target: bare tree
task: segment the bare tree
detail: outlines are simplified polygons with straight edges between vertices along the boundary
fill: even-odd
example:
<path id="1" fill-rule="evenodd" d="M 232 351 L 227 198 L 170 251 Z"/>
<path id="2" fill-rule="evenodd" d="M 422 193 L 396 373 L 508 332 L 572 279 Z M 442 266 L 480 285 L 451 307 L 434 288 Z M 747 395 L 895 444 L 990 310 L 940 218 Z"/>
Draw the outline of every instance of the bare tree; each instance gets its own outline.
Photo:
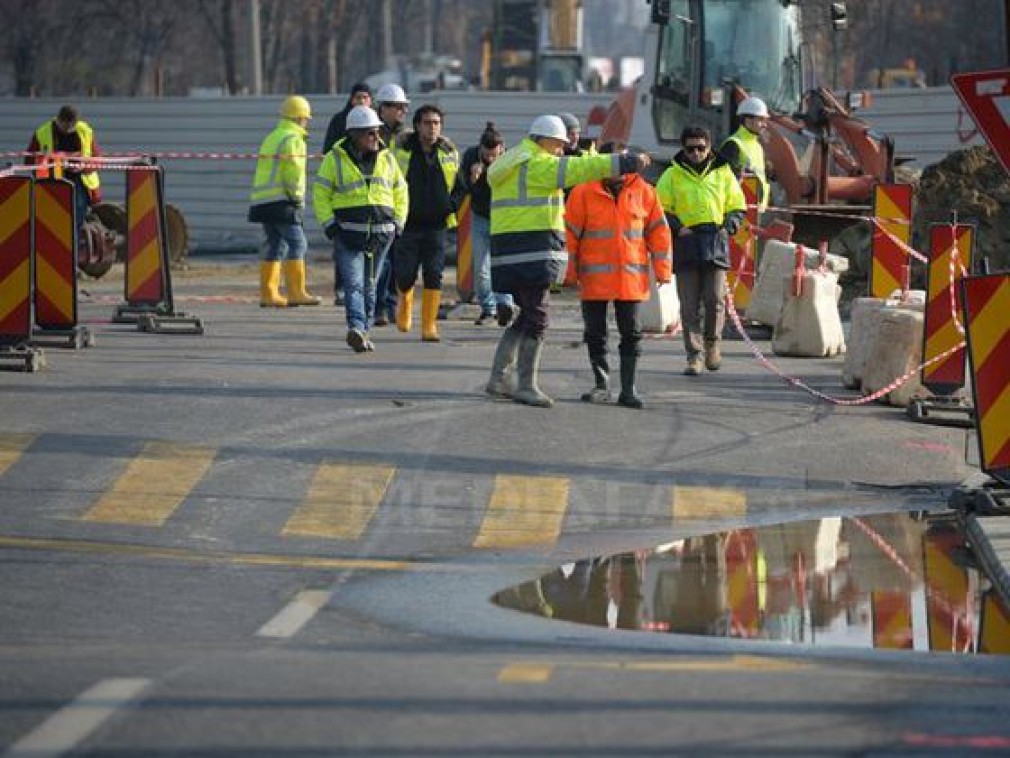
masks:
<path id="1" fill-rule="evenodd" d="M 224 75 L 225 88 L 230 95 L 240 93 L 241 86 L 238 71 L 236 29 L 236 13 L 234 0 L 198 0 L 198 8 L 207 24 L 209 30 L 219 47 Z"/>

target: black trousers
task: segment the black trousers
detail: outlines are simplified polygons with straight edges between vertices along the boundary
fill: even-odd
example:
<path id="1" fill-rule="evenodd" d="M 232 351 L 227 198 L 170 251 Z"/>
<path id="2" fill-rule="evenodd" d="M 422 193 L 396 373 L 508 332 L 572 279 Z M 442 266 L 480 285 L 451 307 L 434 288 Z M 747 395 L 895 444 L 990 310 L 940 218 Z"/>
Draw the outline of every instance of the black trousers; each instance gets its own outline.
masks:
<path id="1" fill-rule="evenodd" d="M 585 301 L 581 303 L 584 322 L 584 336 L 591 362 L 606 365 L 607 347 L 607 308 L 610 301 Z M 619 350 L 621 357 L 638 357 L 641 353 L 642 330 L 639 315 L 640 303 L 636 301 L 613 300 L 614 311 L 620 337 Z"/>
<path id="2" fill-rule="evenodd" d="M 550 293 L 548 287 L 535 286 L 514 288 L 512 292 L 515 302 L 519 309 L 519 314 L 510 328 L 539 340 L 544 338 L 549 322 Z"/>
<path id="3" fill-rule="evenodd" d="M 420 269 L 424 289 L 441 290 L 445 260 L 447 240 L 447 229 L 436 229 L 434 230 L 405 230 L 396 243 L 395 248 L 396 261 L 394 271 L 396 286 L 400 292 L 413 289 Z"/>

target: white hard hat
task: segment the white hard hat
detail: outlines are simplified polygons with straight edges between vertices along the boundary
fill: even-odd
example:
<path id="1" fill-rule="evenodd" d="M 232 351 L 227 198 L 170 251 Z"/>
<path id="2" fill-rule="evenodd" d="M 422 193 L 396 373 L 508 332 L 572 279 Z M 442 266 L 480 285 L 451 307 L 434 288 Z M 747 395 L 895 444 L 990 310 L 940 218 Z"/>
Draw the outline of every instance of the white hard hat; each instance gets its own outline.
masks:
<path id="1" fill-rule="evenodd" d="M 749 116 L 769 118 L 769 111 L 764 101 L 758 97 L 750 96 L 743 100 L 737 108 L 737 115 L 741 117 Z"/>
<path id="2" fill-rule="evenodd" d="M 396 84 L 389 83 L 381 86 L 375 96 L 375 101 L 379 104 L 387 103 L 400 104 L 410 104 L 402 87 Z"/>
<path id="3" fill-rule="evenodd" d="M 382 123 L 378 116 L 372 108 L 363 105 L 359 105 L 352 108 L 348 113 L 346 120 L 346 130 L 369 129 L 382 126 Z"/>
<path id="4" fill-rule="evenodd" d="M 578 131 L 581 129 L 579 119 L 573 114 L 569 112 L 564 112 L 557 114 L 563 123 L 568 130 L 573 130 Z"/>
<path id="5" fill-rule="evenodd" d="M 546 137 L 568 142 L 568 137 L 567 130 L 562 120 L 558 116 L 552 115 L 543 115 L 534 119 L 529 130 L 530 135 L 536 137 Z"/>

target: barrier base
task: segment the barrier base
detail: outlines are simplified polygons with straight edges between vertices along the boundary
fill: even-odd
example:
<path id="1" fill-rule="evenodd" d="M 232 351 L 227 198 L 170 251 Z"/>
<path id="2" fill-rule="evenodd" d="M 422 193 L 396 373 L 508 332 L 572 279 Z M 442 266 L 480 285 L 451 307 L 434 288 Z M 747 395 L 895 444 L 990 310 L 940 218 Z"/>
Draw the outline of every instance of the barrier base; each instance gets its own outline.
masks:
<path id="1" fill-rule="evenodd" d="M 41 329 L 37 328 L 33 331 L 30 344 L 34 346 L 60 347 L 74 349 L 80 349 L 95 346 L 94 334 L 85 326 L 76 326 L 70 329 Z"/>
<path id="2" fill-rule="evenodd" d="M 26 343 L 15 345 L 0 345 L 0 369 L 12 370 L 33 373 L 41 370 L 46 364 L 44 350 L 30 346 Z"/>
<path id="3" fill-rule="evenodd" d="M 128 323 L 133 324 L 137 323 L 142 316 L 150 315 L 161 316 L 173 316 L 173 310 L 164 304 L 150 305 L 132 305 L 128 303 L 123 303 L 117 306 L 111 321 L 118 323 Z"/>
<path id="4" fill-rule="evenodd" d="M 189 316 L 183 313 L 177 313 L 169 315 L 163 315 L 148 313 L 139 316 L 136 321 L 139 332 L 166 334 L 188 334 L 203 335 L 205 331 L 201 318 Z"/>
<path id="5" fill-rule="evenodd" d="M 975 428 L 975 421 L 974 408 L 966 403 L 965 399 L 954 397 L 931 396 L 924 398 L 911 400 L 906 408 L 906 413 L 911 420 L 921 423 L 927 423 L 946 426 L 955 426 L 961 428 Z"/>

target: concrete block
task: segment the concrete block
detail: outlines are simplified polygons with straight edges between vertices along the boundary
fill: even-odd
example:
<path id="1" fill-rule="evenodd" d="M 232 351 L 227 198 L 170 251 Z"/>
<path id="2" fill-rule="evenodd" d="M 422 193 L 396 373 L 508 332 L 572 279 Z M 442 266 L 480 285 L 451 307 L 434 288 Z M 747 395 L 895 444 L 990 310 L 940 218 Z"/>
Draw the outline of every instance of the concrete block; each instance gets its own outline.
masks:
<path id="1" fill-rule="evenodd" d="M 676 285 L 675 276 L 670 284 L 659 286 L 654 277 L 650 277 L 650 298 L 640 306 L 640 316 L 643 332 L 663 333 L 677 326 L 680 322 L 680 305 Z"/>
<path id="2" fill-rule="evenodd" d="M 857 389 L 861 387 L 867 362 L 874 349 L 880 334 L 880 322 L 887 311 L 901 308 L 922 312 L 925 300 L 925 293 L 920 290 L 909 291 L 909 298 L 905 303 L 900 300 L 900 291 L 888 300 L 867 297 L 855 299 L 852 304 L 850 328 L 847 340 L 847 349 L 842 376 L 842 383 L 846 388 Z"/>
<path id="3" fill-rule="evenodd" d="M 921 311 L 903 307 L 884 308 L 877 329 L 877 337 L 866 361 L 862 379 L 862 392 L 867 395 L 876 393 L 918 366 L 922 355 L 924 315 Z M 920 382 L 920 372 L 916 371 L 904 384 L 884 396 L 882 400 L 892 405 L 905 407 L 912 399 L 926 397 L 926 393 Z"/>
<path id="4" fill-rule="evenodd" d="M 750 303 L 746 312 L 746 320 L 774 327 L 777 324 L 783 303 L 783 278 L 791 274 L 795 264 L 796 245 L 775 240 L 768 240 L 763 250 Z M 829 253 L 826 258 L 826 269 L 838 275 L 848 270 L 849 262 L 847 258 Z M 804 264 L 806 269 L 813 270 L 819 266 L 820 256 L 816 249 L 804 247 Z"/>
<path id="5" fill-rule="evenodd" d="M 792 276 L 786 277 L 782 284 L 784 302 L 772 336 L 772 349 L 778 355 L 788 356 L 817 357 L 833 356 L 845 352 L 845 339 L 836 299 L 837 275 L 827 271 L 810 271 L 803 275 L 800 296 L 794 296 L 790 290 Z"/>

